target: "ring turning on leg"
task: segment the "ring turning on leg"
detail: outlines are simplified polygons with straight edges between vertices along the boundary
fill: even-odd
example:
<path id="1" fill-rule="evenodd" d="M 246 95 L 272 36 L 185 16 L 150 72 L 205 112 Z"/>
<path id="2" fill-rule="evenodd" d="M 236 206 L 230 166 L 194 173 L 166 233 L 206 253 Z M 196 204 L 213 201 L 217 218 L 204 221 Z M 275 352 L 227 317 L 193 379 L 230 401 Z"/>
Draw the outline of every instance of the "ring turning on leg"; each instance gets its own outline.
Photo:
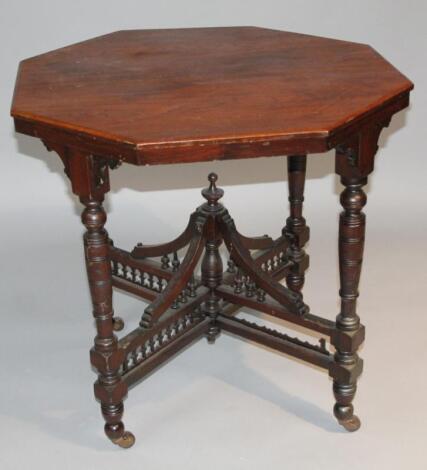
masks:
<path id="1" fill-rule="evenodd" d="M 334 409 L 334 414 L 340 424 L 348 431 L 356 431 L 360 426 L 360 420 L 354 415 L 352 401 L 355 395 L 357 386 L 357 380 L 362 370 L 362 362 L 357 353 L 357 348 L 364 340 L 364 329 L 356 312 L 356 303 L 363 256 L 365 229 L 365 216 L 362 211 L 366 201 L 366 196 L 362 188 L 367 183 L 367 178 L 350 178 L 342 177 L 341 181 L 345 188 L 341 195 L 341 203 L 344 209 L 340 216 L 339 233 L 339 251 L 341 311 L 336 320 L 336 330 L 332 340 L 336 349 L 335 360 L 330 370 L 330 374 L 333 378 L 333 389 L 336 402 Z"/>
<path id="2" fill-rule="evenodd" d="M 283 230 L 283 234 L 290 240 L 290 245 L 287 251 L 288 257 L 294 263 L 286 278 L 286 283 L 289 289 L 300 295 L 304 284 L 304 272 L 308 268 L 309 258 L 303 248 L 309 238 L 309 229 L 306 225 L 306 221 L 302 215 L 304 196 L 304 191 L 306 172 L 306 155 L 287 156 L 288 170 L 288 183 L 289 193 L 290 215 L 286 220 L 286 224 Z"/>
<path id="3" fill-rule="evenodd" d="M 86 265 L 93 307 L 93 313 L 96 321 L 97 333 L 94 346 L 91 351 L 91 363 L 98 371 L 98 379 L 94 386 L 95 396 L 101 403 L 101 408 L 105 421 L 105 433 L 113 442 L 123 447 L 130 447 L 134 441 L 133 435 L 125 431 L 122 421 L 123 409 L 123 399 L 127 393 L 127 386 L 121 379 L 119 369 L 123 359 L 123 353 L 118 348 L 117 338 L 113 332 L 112 286 L 108 236 L 104 226 L 106 219 L 106 215 L 102 205 L 102 200 L 88 199 L 82 199 L 82 203 L 86 206 L 82 215 L 82 220 L 87 230 L 84 236 Z"/>

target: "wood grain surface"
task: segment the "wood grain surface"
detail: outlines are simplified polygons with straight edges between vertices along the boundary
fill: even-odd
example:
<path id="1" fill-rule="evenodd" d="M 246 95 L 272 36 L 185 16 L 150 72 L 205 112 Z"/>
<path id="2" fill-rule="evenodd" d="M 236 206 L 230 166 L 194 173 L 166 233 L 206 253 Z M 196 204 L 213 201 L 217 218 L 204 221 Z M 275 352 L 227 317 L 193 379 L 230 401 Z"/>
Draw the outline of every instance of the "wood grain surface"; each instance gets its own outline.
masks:
<path id="1" fill-rule="evenodd" d="M 89 146 L 89 150 L 101 150 L 108 147 L 108 152 L 131 163 L 151 164 L 296 153 L 302 154 L 328 150 L 333 144 L 333 136 L 387 106 L 391 106 L 399 110 L 407 105 L 412 83 L 369 46 L 342 41 L 254 27 L 226 27 L 185 29 L 120 31 L 53 51 L 21 62 L 11 111 L 19 132 L 39 136 L 49 133 L 49 137 L 73 145 Z"/>

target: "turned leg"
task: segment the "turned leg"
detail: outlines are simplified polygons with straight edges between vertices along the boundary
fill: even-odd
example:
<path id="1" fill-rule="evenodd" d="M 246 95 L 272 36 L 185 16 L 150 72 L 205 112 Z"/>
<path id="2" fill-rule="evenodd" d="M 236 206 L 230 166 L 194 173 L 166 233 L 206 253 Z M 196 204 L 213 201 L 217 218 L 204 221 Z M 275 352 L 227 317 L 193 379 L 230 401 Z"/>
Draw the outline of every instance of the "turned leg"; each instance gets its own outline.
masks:
<path id="1" fill-rule="evenodd" d="M 124 359 L 122 351 L 118 349 L 117 337 L 113 333 L 112 289 L 111 268 L 109 257 L 109 242 L 107 233 L 104 227 L 106 220 L 106 215 L 102 205 L 102 198 L 97 199 L 91 198 L 80 198 L 85 207 L 82 216 L 82 220 L 87 230 L 84 236 L 85 254 L 88 278 L 93 306 L 93 312 L 96 322 L 97 334 L 91 353 L 91 363 L 98 371 L 98 379 L 94 386 L 96 398 L 101 402 L 101 408 L 105 423 L 105 433 L 112 441 L 122 447 L 131 447 L 135 440 L 133 435 L 125 430 L 122 420 L 123 410 L 123 399 L 127 393 L 127 386 L 121 379 L 119 368 Z"/>
<path id="2" fill-rule="evenodd" d="M 344 210 L 340 215 L 339 230 L 339 257 L 341 309 L 336 321 L 336 334 L 333 340 L 336 350 L 334 367 L 332 368 L 333 388 L 336 403 L 334 407 L 334 414 L 338 421 L 342 425 L 349 431 L 356 431 L 360 426 L 360 420 L 353 412 L 352 401 L 356 393 L 357 379 L 362 369 L 362 363 L 357 354 L 357 349 L 364 337 L 364 330 L 356 311 L 356 303 L 363 256 L 365 229 L 365 216 L 362 210 L 366 202 L 366 196 L 362 188 L 367 182 L 367 177 L 346 177 L 342 176 L 341 181 L 345 188 L 342 193 L 340 200 Z"/>
<path id="3" fill-rule="evenodd" d="M 290 239 L 290 246 L 287 251 L 288 258 L 294 263 L 286 278 L 286 283 L 289 289 L 300 295 L 304 284 L 304 273 L 308 266 L 308 257 L 303 248 L 309 238 L 309 231 L 302 213 L 304 197 L 304 191 L 306 171 L 306 155 L 299 155 L 297 156 L 287 156 L 288 168 L 288 180 L 289 192 L 290 214 L 286 221 L 286 225 L 283 230 L 284 235 Z"/>

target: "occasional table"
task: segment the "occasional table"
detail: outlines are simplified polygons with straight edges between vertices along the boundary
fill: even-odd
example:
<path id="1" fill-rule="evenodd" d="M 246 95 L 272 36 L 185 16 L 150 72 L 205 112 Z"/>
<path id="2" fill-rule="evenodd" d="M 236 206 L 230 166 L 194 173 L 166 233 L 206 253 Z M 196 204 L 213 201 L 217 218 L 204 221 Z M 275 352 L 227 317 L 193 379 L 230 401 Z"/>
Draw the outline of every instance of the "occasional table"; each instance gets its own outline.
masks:
<path id="1" fill-rule="evenodd" d="M 356 353 L 364 338 L 364 329 L 355 310 L 364 244 L 366 195 L 362 189 L 373 169 L 379 135 L 394 114 L 408 106 L 412 83 L 369 46 L 354 43 L 254 27 L 118 31 L 21 61 L 11 110 L 17 132 L 37 137 L 61 157 L 73 191 L 83 204 L 84 243 L 87 271 L 97 331 L 90 358 L 99 375 L 94 387 L 104 417 L 106 435 L 120 447 L 130 447 L 135 439 L 122 422 L 123 402 L 129 388 L 193 341 L 205 336 L 211 344 L 222 330 L 326 369 L 333 380 L 335 418 L 350 432 L 361 426 L 352 404 L 363 362 Z M 109 173 L 121 164 L 152 165 L 276 156 L 287 155 L 290 214 L 278 238 L 245 236 L 238 231 L 231 216 L 220 201 L 224 193 L 217 185 L 217 175 L 210 173 L 208 187 L 201 192 L 205 201 L 191 214 L 186 230 L 171 242 L 157 245 L 138 243 L 131 252 L 116 247 L 105 229 L 106 217 L 102 202 L 109 189 Z M 301 295 L 309 259 L 304 250 L 310 231 L 302 214 L 307 155 L 332 150 L 336 151 L 336 171 L 343 185 L 338 235 L 341 308 L 335 322 L 313 314 Z M 113 314 L 112 297 L 114 287 L 149 301 L 135 329 L 119 339 L 115 333 L 123 329 L 123 320 Z M 322 334 L 317 345 L 234 315 L 243 306 Z M 219 248 L 223 241 L 230 256 L 224 266 Z M 241 161 L 240 172 L 245 175 L 245 160 Z M 264 201 L 267 208 L 275 201 Z"/>

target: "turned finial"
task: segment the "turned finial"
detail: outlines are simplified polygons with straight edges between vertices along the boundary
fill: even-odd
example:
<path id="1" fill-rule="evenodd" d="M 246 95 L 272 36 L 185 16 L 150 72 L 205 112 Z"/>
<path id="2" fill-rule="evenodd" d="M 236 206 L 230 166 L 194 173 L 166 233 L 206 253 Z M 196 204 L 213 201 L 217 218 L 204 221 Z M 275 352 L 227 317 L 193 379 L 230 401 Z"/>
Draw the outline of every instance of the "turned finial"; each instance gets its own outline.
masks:
<path id="1" fill-rule="evenodd" d="M 222 198 L 224 191 L 221 189 L 216 187 L 216 182 L 218 178 L 217 174 L 212 172 L 208 175 L 208 179 L 210 183 L 209 188 L 202 189 L 202 195 L 208 202 L 208 208 L 214 208 L 218 205 L 218 200 Z"/>

